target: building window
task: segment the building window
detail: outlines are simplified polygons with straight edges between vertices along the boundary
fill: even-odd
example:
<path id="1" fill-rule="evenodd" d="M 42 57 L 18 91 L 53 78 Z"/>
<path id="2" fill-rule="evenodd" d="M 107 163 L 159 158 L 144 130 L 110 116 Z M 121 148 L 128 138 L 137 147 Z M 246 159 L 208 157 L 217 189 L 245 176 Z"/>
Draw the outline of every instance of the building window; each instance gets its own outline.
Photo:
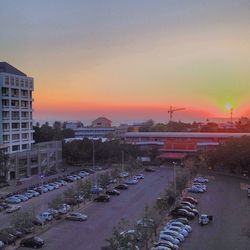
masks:
<path id="1" fill-rule="evenodd" d="M 24 119 L 29 119 L 29 112 L 21 112 L 21 118 Z"/>
<path id="2" fill-rule="evenodd" d="M 11 91 L 11 96 L 14 97 L 19 97 L 19 90 L 15 88 L 12 88 Z"/>
<path id="3" fill-rule="evenodd" d="M 7 76 L 5 76 L 5 84 L 8 85 L 9 85 L 9 77 Z"/>
<path id="4" fill-rule="evenodd" d="M 20 119 L 19 114 L 19 112 L 17 111 L 13 111 L 12 114 L 12 120 L 19 120 Z"/>
<path id="5" fill-rule="evenodd" d="M 22 150 L 28 149 L 28 144 L 23 144 L 22 146 Z"/>
<path id="6" fill-rule="evenodd" d="M 19 129 L 20 126 L 19 125 L 21 124 L 17 123 L 12 123 L 12 129 Z"/>
<path id="7" fill-rule="evenodd" d="M 14 108 L 19 108 L 19 101 L 15 100 L 11 100 L 11 106 Z"/>
<path id="8" fill-rule="evenodd" d="M 9 112 L 7 111 L 3 111 L 2 114 L 4 120 L 6 120 L 10 118 L 9 116 Z"/>
<path id="9" fill-rule="evenodd" d="M 14 134 L 13 133 L 12 138 L 13 141 L 20 140 L 20 135 L 18 134 Z"/>
<path id="10" fill-rule="evenodd" d="M 9 96 L 9 88 L 3 87 L 2 88 L 2 95 L 5 96 Z"/>
<path id="11" fill-rule="evenodd" d="M 9 124 L 10 123 L 3 123 L 3 129 L 4 131 L 8 131 L 10 127 Z"/>
<path id="12" fill-rule="evenodd" d="M 25 139 L 27 140 L 29 136 L 29 134 L 28 133 L 24 133 L 23 135 L 22 133 L 22 139 L 26 140 Z"/>
<path id="13" fill-rule="evenodd" d="M 29 123 L 21 123 L 21 128 L 24 129 L 28 129 L 29 127 Z"/>
<path id="14" fill-rule="evenodd" d="M 16 145 L 12 146 L 12 151 L 18 151 L 20 147 L 19 145 Z"/>
<path id="15" fill-rule="evenodd" d="M 2 102 L 2 106 L 5 107 L 9 107 L 9 100 L 7 100 L 3 99 Z"/>
<path id="16" fill-rule="evenodd" d="M 6 142 L 4 143 L 9 142 L 9 135 L 3 135 L 3 142 Z"/>

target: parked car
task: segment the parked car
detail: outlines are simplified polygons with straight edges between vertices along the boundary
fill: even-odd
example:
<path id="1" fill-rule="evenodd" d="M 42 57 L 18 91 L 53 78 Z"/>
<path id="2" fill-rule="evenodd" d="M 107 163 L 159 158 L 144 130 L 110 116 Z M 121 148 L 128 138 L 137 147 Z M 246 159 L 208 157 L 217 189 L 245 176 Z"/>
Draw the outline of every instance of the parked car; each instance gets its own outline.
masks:
<path id="1" fill-rule="evenodd" d="M 174 250 L 178 250 L 179 248 L 179 246 L 175 244 L 174 244 L 170 241 L 160 241 L 156 243 L 154 243 L 154 248 L 155 246 L 157 250 L 159 246 L 160 247 L 167 247 L 169 249 Z"/>
<path id="2" fill-rule="evenodd" d="M 200 183 L 195 182 L 191 185 L 202 189 L 205 191 L 207 191 L 207 186 L 201 183 Z"/>
<path id="3" fill-rule="evenodd" d="M 50 213 L 46 211 L 47 212 L 43 212 L 38 216 L 40 217 L 46 221 L 51 221 L 53 219 L 53 215 Z"/>
<path id="4" fill-rule="evenodd" d="M 15 236 L 17 238 L 21 238 L 23 236 L 22 232 L 21 232 L 14 228 L 10 227 L 8 228 L 4 228 L 2 231 Z"/>
<path id="5" fill-rule="evenodd" d="M 186 205 L 192 208 L 195 208 L 195 205 L 194 205 L 189 202 L 185 201 L 181 201 L 180 204 L 182 205 Z"/>
<path id="6" fill-rule="evenodd" d="M 43 185 L 43 187 L 45 187 L 47 189 L 49 190 L 47 191 L 51 191 L 55 189 L 55 187 L 51 185 L 47 184 Z"/>
<path id="7" fill-rule="evenodd" d="M 143 174 L 138 174 L 133 177 L 136 178 L 138 180 L 144 179 L 145 178 Z"/>
<path id="8" fill-rule="evenodd" d="M 179 217 L 174 219 L 168 222 L 171 222 L 169 223 L 175 222 L 179 222 L 185 225 L 189 225 L 189 220 L 187 218 L 183 217 Z"/>
<path id="9" fill-rule="evenodd" d="M 26 247 L 39 248 L 43 246 L 44 244 L 44 240 L 39 237 L 35 236 L 36 237 L 32 237 L 21 240 L 20 245 L 22 247 Z"/>
<path id="10" fill-rule="evenodd" d="M 189 196 L 182 198 L 182 201 L 186 201 L 192 203 L 190 204 L 197 205 L 198 204 L 198 200 L 190 196 Z"/>
<path id="11" fill-rule="evenodd" d="M 155 226 L 155 223 L 153 219 L 149 218 L 143 218 L 138 220 L 137 220 L 136 224 L 139 226 L 146 227 L 144 228 L 148 228 L 152 227 L 151 228 Z"/>
<path id="12" fill-rule="evenodd" d="M 29 192 L 26 192 L 22 194 L 27 197 L 29 199 L 30 199 L 34 197 L 34 194 Z"/>
<path id="13" fill-rule="evenodd" d="M 28 201 L 30 199 L 26 196 L 21 194 L 17 194 L 17 195 L 12 196 L 15 197 L 19 199 L 24 202 L 24 201 Z"/>
<path id="14" fill-rule="evenodd" d="M 126 179 L 125 184 L 130 185 L 134 185 L 138 183 L 138 180 L 133 178 L 127 180 Z"/>
<path id="15" fill-rule="evenodd" d="M 37 216 L 33 219 L 32 223 L 35 225 L 39 225 L 40 226 L 45 224 L 46 222 L 45 218 L 39 217 L 41 216 Z"/>
<path id="16" fill-rule="evenodd" d="M 84 214 L 76 212 L 72 212 L 72 213 L 67 214 L 65 218 L 66 220 L 79 221 L 86 221 L 88 217 L 86 214 Z"/>
<path id="17" fill-rule="evenodd" d="M 165 227 L 164 228 L 165 230 L 172 226 L 177 227 L 184 229 L 190 233 L 191 231 L 192 233 L 192 229 L 191 226 L 182 224 L 181 222 L 176 221 L 176 222 L 174 221 L 172 222 L 167 223 Z"/>
<path id="18" fill-rule="evenodd" d="M 207 178 L 203 177 L 202 178 L 201 176 L 196 178 L 192 181 L 197 182 L 204 183 L 208 183 L 209 181 Z"/>
<path id="19" fill-rule="evenodd" d="M 175 238 L 176 238 L 181 242 L 182 242 L 186 239 L 185 238 L 181 233 L 175 231 L 169 230 L 162 230 L 161 232 L 160 230 L 160 235 L 169 235 Z"/>
<path id="20" fill-rule="evenodd" d="M 169 241 L 174 244 L 179 246 L 180 244 L 180 240 L 170 235 L 167 235 L 163 234 L 159 236 L 159 241 Z"/>
<path id="21" fill-rule="evenodd" d="M 11 197 L 6 198 L 5 201 L 8 203 L 13 204 L 17 204 L 21 202 L 21 200 L 19 198 L 11 196 Z"/>
<path id="22" fill-rule="evenodd" d="M 0 241 L 0 249 L 4 249 L 5 245 L 3 241 Z"/>
<path id="23" fill-rule="evenodd" d="M 120 195 L 120 192 L 118 190 L 114 189 L 110 190 L 107 190 L 106 193 L 108 195 L 116 195 L 114 196 Z"/>
<path id="24" fill-rule="evenodd" d="M 177 208 L 188 210 L 186 211 L 193 213 L 194 213 L 195 216 L 199 214 L 198 210 L 194 208 L 190 208 L 190 207 L 186 205 L 182 205 Z"/>
<path id="25" fill-rule="evenodd" d="M 177 209 L 179 210 L 174 210 L 170 213 L 175 217 L 185 217 L 190 220 L 194 219 L 195 217 L 196 216 L 192 213 L 191 213 L 184 209 Z"/>
<path id="26" fill-rule="evenodd" d="M 150 167 L 148 167 L 144 169 L 146 170 L 144 171 L 149 172 L 155 172 L 156 170 Z"/>
<path id="27" fill-rule="evenodd" d="M 100 195 L 94 199 L 94 201 L 101 202 L 108 202 L 110 199 L 109 195 Z"/>
<path id="28" fill-rule="evenodd" d="M 16 229 L 21 232 L 22 232 L 23 235 L 33 233 L 34 231 L 34 227 L 32 225 L 28 225 L 24 227 L 17 227 Z"/>
<path id="29" fill-rule="evenodd" d="M 13 205 L 11 206 L 10 207 L 6 209 L 6 213 L 12 213 L 17 211 L 22 208 L 21 207 L 20 205 Z"/>
<path id="30" fill-rule="evenodd" d="M 98 194 L 102 192 L 103 190 L 103 188 L 96 186 L 94 186 L 94 188 L 93 186 L 91 190 L 92 194 Z"/>
<path id="31" fill-rule="evenodd" d="M 125 190 L 128 189 L 128 185 L 124 184 L 120 184 L 116 186 L 115 189 L 121 190 Z"/>
<path id="32" fill-rule="evenodd" d="M 205 192 L 202 188 L 195 186 L 191 186 L 193 187 L 186 189 L 189 191 L 187 192 L 196 193 L 204 193 Z"/>
<path id="33" fill-rule="evenodd" d="M 189 234 L 188 231 L 183 228 L 179 227 L 177 227 L 170 225 L 167 229 L 167 230 L 174 231 L 181 234 L 186 238 L 188 235 Z"/>
<path id="34" fill-rule="evenodd" d="M 62 186 L 66 186 L 67 184 L 67 182 L 63 180 L 58 180 L 57 182 L 62 184 Z"/>
<path id="35" fill-rule="evenodd" d="M 4 242 L 4 244 L 12 244 L 16 239 L 17 238 L 13 235 L 6 232 L 0 232 L 0 241 Z"/>
<path id="36" fill-rule="evenodd" d="M 120 178 L 125 178 L 129 176 L 129 173 L 127 172 L 121 172 L 119 175 Z"/>
<path id="37" fill-rule="evenodd" d="M 26 193 L 30 193 L 34 196 L 32 197 L 36 197 L 40 195 L 40 193 L 34 190 L 27 190 Z"/>

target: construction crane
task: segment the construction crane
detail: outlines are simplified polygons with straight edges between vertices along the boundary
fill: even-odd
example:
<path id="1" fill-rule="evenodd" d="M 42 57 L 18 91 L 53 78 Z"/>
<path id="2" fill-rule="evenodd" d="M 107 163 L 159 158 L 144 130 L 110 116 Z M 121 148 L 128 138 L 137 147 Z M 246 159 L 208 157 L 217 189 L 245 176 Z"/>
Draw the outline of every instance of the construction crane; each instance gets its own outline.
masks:
<path id="1" fill-rule="evenodd" d="M 168 112 L 170 116 L 170 121 L 172 121 L 173 115 L 174 112 L 178 111 L 185 110 L 185 108 L 173 108 L 171 105 L 170 108 L 168 111 Z"/>

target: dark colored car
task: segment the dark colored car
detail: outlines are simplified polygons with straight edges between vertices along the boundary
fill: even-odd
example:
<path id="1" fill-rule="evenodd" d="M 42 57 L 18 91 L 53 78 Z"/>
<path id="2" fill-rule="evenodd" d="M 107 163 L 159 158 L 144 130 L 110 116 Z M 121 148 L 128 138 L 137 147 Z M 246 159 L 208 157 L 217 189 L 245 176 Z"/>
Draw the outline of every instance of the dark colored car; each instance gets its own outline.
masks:
<path id="1" fill-rule="evenodd" d="M 107 190 L 106 193 L 108 195 L 120 195 L 120 192 L 118 190 L 114 189 L 110 190 Z"/>
<path id="2" fill-rule="evenodd" d="M 101 202 L 108 202 L 110 199 L 111 198 L 107 195 L 99 195 L 98 197 L 94 199 L 94 201 Z"/>
<path id="3" fill-rule="evenodd" d="M 185 197 L 181 200 L 189 202 L 192 204 L 197 205 L 198 204 L 198 200 L 190 196 L 186 197 Z"/>
<path id="4" fill-rule="evenodd" d="M 15 228 L 19 231 L 22 232 L 23 236 L 25 234 L 29 234 L 34 232 L 34 228 L 31 224 L 30 226 L 21 227 Z"/>
<path id="5" fill-rule="evenodd" d="M 42 238 L 36 237 L 31 237 L 29 238 L 24 239 L 20 242 L 20 246 L 22 247 L 26 247 L 39 248 L 43 246 L 44 244 L 44 240 L 40 239 Z"/>
<path id="6" fill-rule="evenodd" d="M 21 238 L 23 235 L 23 233 L 18 230 L 14 228 L 7 228 L 3 229 L 3 231 L 14 236 L 18 238 Z"/>
<path id="7" fill-rule="evenodd" d="M 4 244 L 12 244 L 16 239 L 16 237 L 15 236 L 5 232 L 1 232 L 0 235 L 0 241 L 4 242 Z"/>
<path id="8" fill-rule="evenodd" d="M 150 167 L 148 167 L 144 169 L 146 170 L 144 171 L 149 172 L 155 172 L 156 170 Z"/>
<path id="9" fill-rule="evenodd" d="M 181 217 L 185 217 L 190 220 L 194 219 L 195 217 L 195 215 L 194 214 L 187 211 L 188 210 L 180 209 L 176 209 L 172 211 L 171 210 L 171 215 L 176 218 Z"/>
<path id="10" fill-rule="evenodd" d="M 128 189 L 128 185 L 124 184 L 119 184 L 121 185 L 117 185 L 115 188 L 115 189 L 124 190 Z"/>

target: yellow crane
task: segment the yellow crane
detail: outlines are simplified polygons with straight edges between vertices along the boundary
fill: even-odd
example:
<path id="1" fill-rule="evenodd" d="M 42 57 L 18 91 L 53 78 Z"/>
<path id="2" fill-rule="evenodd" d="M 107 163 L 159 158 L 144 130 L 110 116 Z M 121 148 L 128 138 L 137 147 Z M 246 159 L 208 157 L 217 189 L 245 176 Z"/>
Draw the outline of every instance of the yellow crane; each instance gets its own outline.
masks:
<path id="1" fill-rule="evenodd" d="M 172 121 L 173 115 L 174 112 L 179 111 L 185 110 L 185 108 L 173 108 L 171 105 L 168 111 L 168 112 L 170 116 L 170 121 Z"/>

